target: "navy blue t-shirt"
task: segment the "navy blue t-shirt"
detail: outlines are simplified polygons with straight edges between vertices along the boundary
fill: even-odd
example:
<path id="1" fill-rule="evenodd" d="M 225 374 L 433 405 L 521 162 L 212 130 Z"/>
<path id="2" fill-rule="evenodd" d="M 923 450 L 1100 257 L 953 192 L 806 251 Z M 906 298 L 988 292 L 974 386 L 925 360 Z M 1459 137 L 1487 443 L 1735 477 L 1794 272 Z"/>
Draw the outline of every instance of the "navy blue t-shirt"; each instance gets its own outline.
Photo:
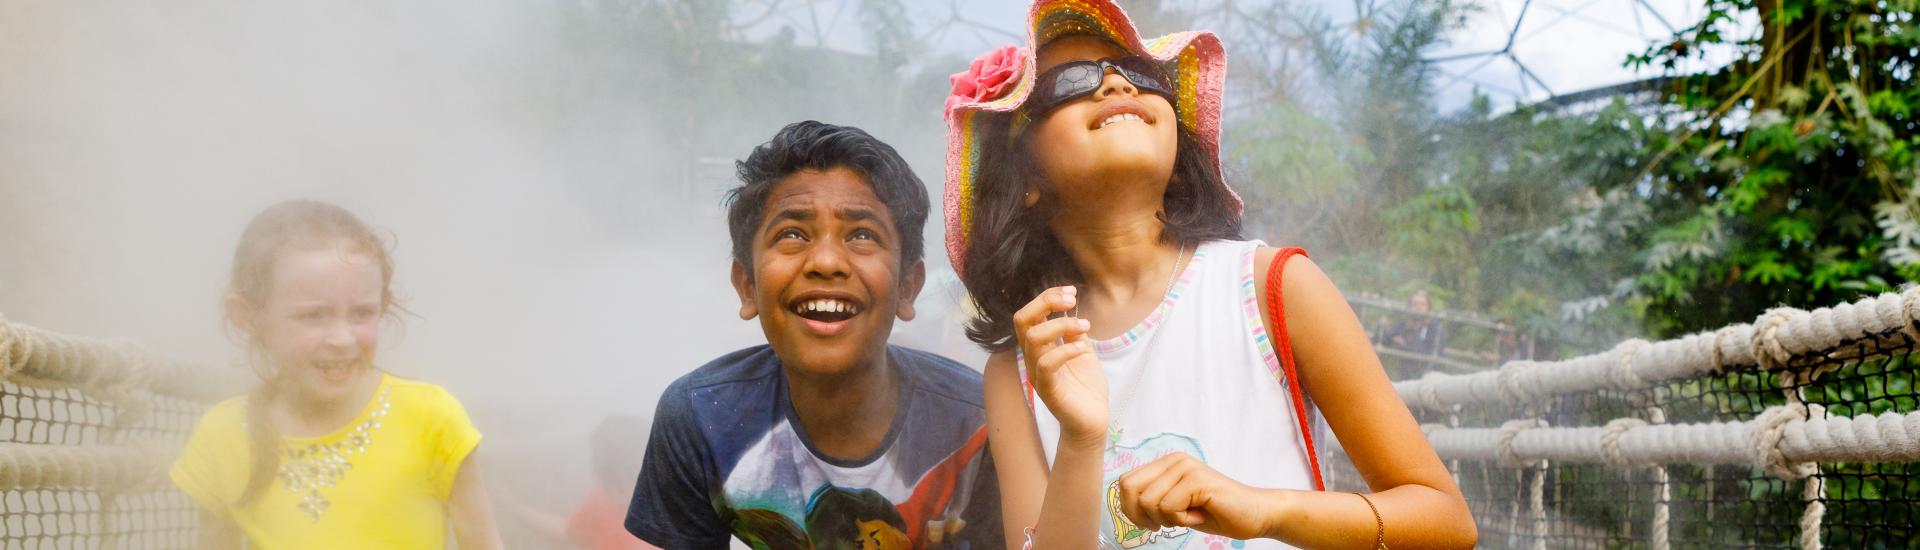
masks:
<path id="1" fill-rule="evenodd" d="M 759 549 L 920 548 L 988 549 L 1003 546 L 997 482 L 986 441 L 981 374 L 948 359 L 912 349 L 888 346 L 889 359 L 901 375 L 898 408 L 881 446 L 868 457 L 846 461 L 829 458 L 815 448 L 792 411 L 779 357 L 764 344 L 725 355 L 676 380 L 661 398 L 625 526 L 639 538 L 667 549 L 726 548 L 730 534 Z"/>

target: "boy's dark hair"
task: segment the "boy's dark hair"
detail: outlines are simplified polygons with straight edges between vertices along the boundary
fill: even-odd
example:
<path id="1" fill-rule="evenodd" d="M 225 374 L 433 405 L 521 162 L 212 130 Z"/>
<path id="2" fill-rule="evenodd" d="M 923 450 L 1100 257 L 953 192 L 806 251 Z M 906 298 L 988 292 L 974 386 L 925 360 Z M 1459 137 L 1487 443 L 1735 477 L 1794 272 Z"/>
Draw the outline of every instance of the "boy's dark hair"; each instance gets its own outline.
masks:
<path id="1" fill-rule="evenodd" d="M 1023 196 L 1040 171 L 1028 151 L 1025 134 L 1010 136 L 1011 114 L 981 113 L 976 115 L 982 140 L 972 219 L 962 278 L 979 311 L 967 325 L 967 337 L 991 352 L 1006 351 L 1014 345 L 1012 314 L 1048 287 L 1082 283 L 1083 278 L 1053 233 L 1048 222 L 1059 212 L 1052 194 L 1043 191 L 1037 204 L 1027 208 Z M 1192 247 L 1206 240 L 1241 238 L 1242 220 L 1214 159 L 1193 133 L 1180 125 L 1173 174 L 1163 197 L 1163 240 Z"/>
<path id="2" fill-rule="evenodd" d="M 794 173 L 805 170 L 826 170 L 844 166 L 860 174 L 890 212 L 899 234 L 902 267 L 920 261 L 924 253 L 923 231 L 930 206 L 925 186 L 894 148 L 858 128 L 828 124 L 809 120 L 788 125 L 775 134 L 771 140 L 755 148 L 747 158 L 736 163 L 737 174 L 742 184 L 727 193 L 725 201 L 734 260 L 750 266 L 754 234 L 763 220 L 768 194 L 777 183 Z"/>

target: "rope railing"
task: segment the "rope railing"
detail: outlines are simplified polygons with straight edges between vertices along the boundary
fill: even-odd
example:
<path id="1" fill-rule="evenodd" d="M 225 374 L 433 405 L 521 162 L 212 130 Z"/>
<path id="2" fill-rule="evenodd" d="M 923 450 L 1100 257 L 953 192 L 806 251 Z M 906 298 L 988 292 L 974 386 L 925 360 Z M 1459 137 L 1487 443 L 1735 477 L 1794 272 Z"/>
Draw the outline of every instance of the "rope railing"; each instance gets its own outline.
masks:
<path id="1" fill-rule="evenodd" d="M 1423 422 L 1423 430 L 1466 494 L 1487 548 L 1739 547 L 1743 548 L 1920 547 L 1914 519 L 1920 517 L 1920 289 L 1911 289 L 1811 311 L 1777 307 L 1751 322 L 1664 341 L 1627 340 L 1607 351 L 1561 361 L 1513 361 L 1491 371 L 1460 375 L 1436 373 L 1396 383 L 1397 392 Z M 1365 488 L 1349 465 L 1334 459 L 1333 487 L 1350 490 Z"/>
<path id="2" fill-rule="evenodd" d="M 160 445 L 65 446 L 12 443 L 0 443 L 0 490 L 89 489 L 120 491 L 158 490 L 166 478 L 165 469 L 176 450 Z"/>
<path id="3" fill-rule="evenodd" d="M 1487 548 L 1742 547 L 1781 548 L 1912 547 L 1920 538 L 1913 525 L 1920 506 L 1920 289 L 1815 310 L 1773 309 L 1753 322 L 1666 341 L 1628 340 L 1603 353 L 1554 362 L 1510 362 L 1496 371 L 1462 375 L 1435 374 L 1395 384 L 1398 392 L 1416 411 L 1431 442 L 1465 491 Z M 155 358 L 128 344 L 54 333 L 0 319 L 0 504 L 0 547 L 94 547 L 104 540 L 132 547 L 184 548 L 192 545 L 194 506 L 164 482 L 164 466 L 210 400 L 238 390 L 206 370 Z M 1361 489 L 1350 467 L 1330 478 L 1335 489 Z"/>
<path id="4" fill-rule="evenodd" d="M 208 369 L 155 357 L 130 343 L 73 336 L 10 322 L 0 315 L 0 378 L 44 386 L 82 388 L 97 391 L 116 391 L 121 387 L 210 403 L 234 394 L 230 381 L 210 376 Z"/>
<path id="5" fill-rule="evenodd" d="M 66 335 L 0 319 L 0 548 L 190 548 L 198 515 L 192 502 L 166 482 L 165 471 L 207 405 L 238 392 L 238 378 L 214 370 L 159 358 L 129 343 Z"/>
<path id="6" fill-rule="evenodd" d="M 1802 418 L 1803 411 L 1789 406 L 1777 406 L 1762 414 L 1762 421 L 1653 425 L 1630 418 L 1617 420 L 1601 427 L 1450 428 L 1437 425 L 1425 426 L 1434 450 L 1444 459 L 1524 464 L 1543 460 L 1577 464 L 1603 464 L 1619 468 L 1674 464 L 1758 464 L 1770 471 L 1790 471 L 1791 465 L 1810 462 L 1920 462 L 1920 412 L 1842 417 Z M 1780 476 L 1797 480 L 1805 474 Z"/>
<path id="7" fill-rule="evenodd" d="M 1395 383 L 1396 391 L 1407 405 L 1437 410 L 1480 403 L 1532 402 L 1553 397 L 1605 390 L 1631 391 L 1647 389 L 1666 382 L 1742 369 L 1782 370 L 1790 359 L 1818 350 L 1838 354 L 1833 357 L 1860 361 L 1878 354 L 1842 344 L 1890 339 L 1896 344 L 1920 340 L 1920 286 L 1834 307 L 1807 311 L 1776 307 L 1753 322 L 1659 342 L 1628 340 L 1606 352 L 1553 362 L 1511 361 L 1492 371 L 1461 375 L 1430 373 L 1420 379 Z"/>

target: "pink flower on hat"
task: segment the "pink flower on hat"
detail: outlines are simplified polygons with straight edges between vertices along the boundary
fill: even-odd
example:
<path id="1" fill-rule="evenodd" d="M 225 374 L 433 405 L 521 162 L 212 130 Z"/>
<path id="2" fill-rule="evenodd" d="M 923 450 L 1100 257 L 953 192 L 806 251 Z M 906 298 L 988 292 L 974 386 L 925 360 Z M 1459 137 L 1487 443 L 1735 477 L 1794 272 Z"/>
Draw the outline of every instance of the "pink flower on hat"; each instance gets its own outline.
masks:
<path id="1" fill-rule="evenodd" d="M 1025 49 L 1012 45 L 1007 45 L 982 55 L 973 61 L 967 70 L 950 76 L 952 91 L 945 103 L 945 111 L 950 112 L 957 104 L 982 102 L 998 98 L 1013 88 L 1021 77 L 1028 56 Z"/>

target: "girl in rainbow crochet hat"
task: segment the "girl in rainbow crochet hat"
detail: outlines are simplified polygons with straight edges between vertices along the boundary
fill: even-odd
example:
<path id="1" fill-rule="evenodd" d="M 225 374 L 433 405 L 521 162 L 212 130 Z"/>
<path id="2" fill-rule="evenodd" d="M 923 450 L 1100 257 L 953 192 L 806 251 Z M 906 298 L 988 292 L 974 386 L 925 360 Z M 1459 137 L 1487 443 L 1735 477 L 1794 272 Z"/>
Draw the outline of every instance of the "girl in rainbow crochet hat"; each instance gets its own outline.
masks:
<path id="1" fill-rule="evenodd" d="M 1030 10 L 1028 45 L 990 51 L 957 75 L 945 109 L 949 132 L 945 211 L 949 257 L 979 307 L 968 337 L 994 353 L 985 373 L 986 408 L 1007 522 L 1010 546 L 1048 548 L 1241 548 L 1472 547 L 1476 531 L 1460 492 L 1385 375 L 1360 324 L 1333 283 L 1300 251 L 1241 239 L 1241 202 L 1221 178 L 1219 143 L 1225 53 L 1211 32 L 1184 32 L 1143 41 L 1122 9 L 1105 0 L 1040 0 Z M 1374 493 L 1326 493 L 1315 441 L 1324 442 L 1330 427 Z"/>

